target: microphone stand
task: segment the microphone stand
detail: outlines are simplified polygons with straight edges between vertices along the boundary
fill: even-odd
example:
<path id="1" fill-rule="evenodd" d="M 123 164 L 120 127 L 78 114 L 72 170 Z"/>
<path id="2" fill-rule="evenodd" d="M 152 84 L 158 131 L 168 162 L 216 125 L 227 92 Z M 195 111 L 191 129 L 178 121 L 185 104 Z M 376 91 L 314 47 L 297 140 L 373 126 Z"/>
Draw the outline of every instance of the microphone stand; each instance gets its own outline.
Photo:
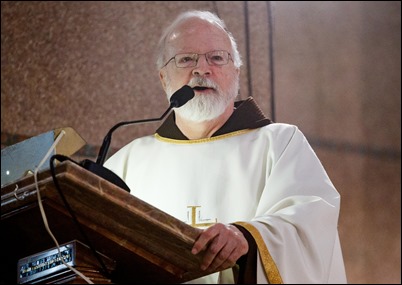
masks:
<path id="1" fill-rule="evenodd" d="M 135 124 L 153 122 L 162 120 L 171 110 L 173 107 L 172 108 L 171 104 L 161 117 L 157 118 L 147 119 L 138 120 L 134 121 L 127 121 L 121 122 L 117 124 L 112 127 L 104 138 L 103 143 L 98 154 L 98 156 L 96 162 L 98 164 L 103 165 L 105 161 L 109 147 L 110 147 L 112 133 L 118 128 L 125 125 L 131 124 Z"/>
<path id="2" fill-rule="evenodd" d="M 123 180 L 113 172 L 103 166 L 108 152 L 111 141 L 112 133 L 118 128 L 125 125 L 131 124 L 135 124 L 153 122 L 162 120 L 173 108 L 177 108 L 182 106 L 194 97 L 194 90 L 187 85 L 185 85 L 173 94 L 170 99 L 170 105 L 160 118 L 145 119 L 133 121 L 127 121 L 121 122 L 117 124 L 112 127 L 104 138 L 103 142 L 100 149 L 96 162 L 86 159 L 79 163 L 81 166 L 99 176 L 113 183 L 126 191 L 130 192 L 129 188 Z"/>

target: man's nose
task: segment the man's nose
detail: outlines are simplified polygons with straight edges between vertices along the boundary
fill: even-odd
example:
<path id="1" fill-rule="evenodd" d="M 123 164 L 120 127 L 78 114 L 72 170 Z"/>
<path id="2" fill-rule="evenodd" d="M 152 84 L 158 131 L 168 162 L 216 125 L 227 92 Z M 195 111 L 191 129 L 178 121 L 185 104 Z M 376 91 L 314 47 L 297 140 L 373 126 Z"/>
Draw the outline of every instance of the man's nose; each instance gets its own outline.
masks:
<path id="1" fill-rule="evenodd" d="M 207 61 L 206 56 L 207 55 L 200 55 L 198 59 L 197 64 L 192 71 L 193 75 L 209 75 L 211 72 L 211 67 Z"/>

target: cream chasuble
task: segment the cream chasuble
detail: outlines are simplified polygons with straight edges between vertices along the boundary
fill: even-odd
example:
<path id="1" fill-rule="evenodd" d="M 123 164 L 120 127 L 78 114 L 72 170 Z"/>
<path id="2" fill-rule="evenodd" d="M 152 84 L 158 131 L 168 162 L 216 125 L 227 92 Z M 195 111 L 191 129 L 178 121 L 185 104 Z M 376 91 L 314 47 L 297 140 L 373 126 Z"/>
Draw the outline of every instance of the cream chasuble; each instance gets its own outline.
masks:
<path id="1" fill-rule="evenodd" d="M 329 179 L 322 165 L 300 130 L 293 125 L 273 123 L 260 128 L 240 130 L 202 140 L 179 140 L 166 138 L 157 134 L 137 139 L 127 145 L 115 154 L 105 163 L 105 167 L 112 170 L 124 180 L 131 190 L 131 194 L 175 217 L 195 227 L 207 227 L 214 223 L 238 223 L 251 233 L 258 247 L 257 262 L 257 283 L 338 283 L 347 283 L 337 227 L 340 204 L 340 196 Z M 194 281 L 194 283 L 224 283 L 233 282 L 232 270 L 228 269 L 222 274 L 216 273 Z"/>

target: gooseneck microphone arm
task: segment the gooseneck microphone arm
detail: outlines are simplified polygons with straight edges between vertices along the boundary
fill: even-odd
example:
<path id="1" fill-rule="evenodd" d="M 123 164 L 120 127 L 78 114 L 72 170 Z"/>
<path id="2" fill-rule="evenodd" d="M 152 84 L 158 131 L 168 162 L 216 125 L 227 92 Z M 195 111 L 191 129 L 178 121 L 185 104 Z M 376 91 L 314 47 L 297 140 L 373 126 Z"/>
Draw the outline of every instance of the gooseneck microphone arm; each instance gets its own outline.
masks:
<path id="1" fill-rule="evenodd" d="M 130 190 L 126 183 L 118 176 L 114 172 L 103 166 L 106 158 L 111 141 L 112 133 L 118 128 L 123 125 L 143 123 L 157 121 L 162 120 L 171 110 L 173 108 L 181 107 L 194 97 L 194 92 L 192 88 L 186 85 L 185 85 L 173 94 L 170 99 L 170 106 L 160 118 L 150 119 L 146 119 L 134 121 L 121 122 L 112 127 L 109 131 L 105 137 L 102 145 L 100 149 L 98 157 L 96 162 L 86 159 L 79 163 L 82 167 L 116 185 L 130 193 Z"/>
<path id="2" fill-rule="evenodd" d="M 98 156 L 96 162 L 98 164 L 103 165 L 105 161 L 111 141 L 112 133 L 118 128 L 122 126 L 131 124 L 144 123 L 157 121 L 161 120 L 171 111 L 172 107 L 173 106 L 169 106 L 169 107 L 165 112 L 160 118 L 146 119 L 134 121 L 129 121 L 121 122 L 117 124 L 112 127 L 104 138 L 102 145 L 98 154 Z"/>
<path id="3" fill-rule="evenodd" d="M 185 85 L 173 94 L 170 99 L 170 105 L 166 111 L 165 111 L 161 117 L 157 118 L 137 120 L 135 121 L 129 121 L 121 122 L 113 126 L 108 132 L 104 139 L 97 158 L 96 164 L 103 165 L 107 156 L 111 141 L 112 133 L 118 128 L 125 125 L 134 124 L 153 122 L 162 120 L 173 108 L 177 108 L 182 106 L 194 97 L 194 91 L 189 85 Z"/>

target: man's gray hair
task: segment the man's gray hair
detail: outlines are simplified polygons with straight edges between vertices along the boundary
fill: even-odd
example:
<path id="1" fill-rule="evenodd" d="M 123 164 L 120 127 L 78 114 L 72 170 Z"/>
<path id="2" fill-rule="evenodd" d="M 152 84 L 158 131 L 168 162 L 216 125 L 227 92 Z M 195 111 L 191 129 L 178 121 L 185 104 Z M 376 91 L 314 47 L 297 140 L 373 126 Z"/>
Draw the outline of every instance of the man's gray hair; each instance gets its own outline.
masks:
<path id="1" fill-rule="evenodd" d="M 167 39 L 177 27 L 181 23 L 191 18 L 197 18 L 208 22 L 220 28 L 226 32 L 230 40 L 232 48 L 231 56 L 233 57 L 234 65 L 239 68 L 242 64 L 242 61 L 237 46 L 236 42 L 232 34 L 227 29 L 225 24 L 223 20 L 216 15 L 208 11 L 188 11 L 180 14 L 172 23 L 172 24 L 165 29 L 159 41 L 157 49 L 157 62 L 156 60 L 157 69 L 160 70 L 168 59 L 165 58 L 165 54 L 166 44 Z"/>

